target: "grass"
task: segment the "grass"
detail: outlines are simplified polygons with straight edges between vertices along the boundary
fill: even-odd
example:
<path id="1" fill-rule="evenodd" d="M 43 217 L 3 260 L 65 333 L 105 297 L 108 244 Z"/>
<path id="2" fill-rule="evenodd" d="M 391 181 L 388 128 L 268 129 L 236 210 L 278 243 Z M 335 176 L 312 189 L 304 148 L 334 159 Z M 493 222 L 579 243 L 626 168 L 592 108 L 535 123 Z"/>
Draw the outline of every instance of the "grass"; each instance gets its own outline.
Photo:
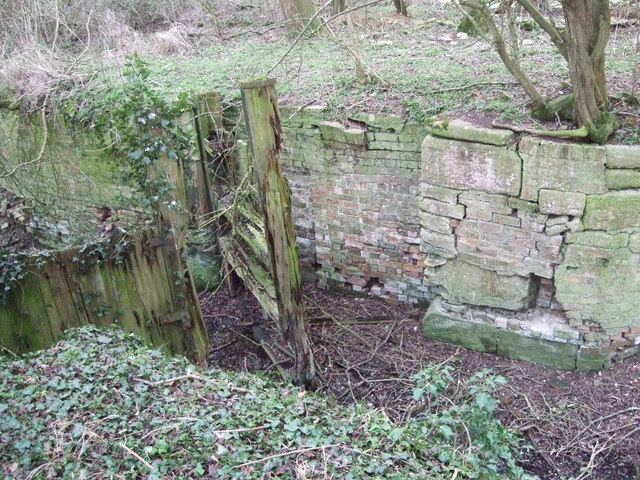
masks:
<path id="1" fill-rule="evenodd" d="M 498 85 L 513 80 L 494 51 L 485 41 L 459 36 L 456 28 L 460 15 L 453 7 L 417 0 L 411 6 L 411 19 L 403 19 L 394 14 L 391 5 L 356 11 L 353 17 L 363 61 L 377 80 L 366 87 L 357 83 L 351 50 L 353 41 L 344 22 L 336 21 L 322 38 L 302 38 L 271 73 L 278 81 L 277 89 L 280 103 L 296 107 L 309 104 L 326 104 L 333 119 L 346 119 L 348 110 L 394 113 L 419 118 L 436 114 L 445 114 L 451 117 L 484 114 L 499 116 L 502 120 L 529 121 L 521 107 L 529 102 L 518 85 Z M 294 40 L 282 31 L 277 13 L 266 0 L 250 3 L 236 2 L 224 8 L 200 9 L 195 21 L 181 25 L 181 41 L 190 43 L 178 55 L 158 54 L 153 44 L 157 30 L 148 33 L 132 24 L 128 27 L 138 35 L 132 43 L 150 66 L 152 85 L 169 98 L 179 91 L 217 90 L 227 103 L 239 102 L 238 81 L 273 70 Z M 73 65 L 68 75 L 73 81 L 56 81 L 47 99 L 58 104 L 66 100 L 81 106 L 81 118 L 108 106 L 106 92 L 121 89 L 122 55 L 128 52 L 109 44 L 108 56 L 92 49 Z M 568 71 L 565 63 L 542 31 L 524 28 L 519 33 L 525 41 L 522 51 L 523 66 L 544 95 L 555 96 L 567 78 Z M 615 95 L 630 88 L 634 66 L 633 29 L 619 29 L 611 35 L 607 68 L 611 75 L 610 92 Z M 5 77 L 4 92 L 27 96 L 16 84 L 26 75 L 21 71 Z M 513 106 L 495 100 L 506 87 Z M 172 2 L 174 17 L 180 5 L 194 7 L 193 1 Z M 137 0 L 129 0 L 126 12 L 130 14 Z M 41 86 L 43 81 L 36 79 L 23 84 Z M 459 90 L 455 87 L 483 85 Z M 10 56 L 0 63 L 10 65 Z M 430 93 L 447 89 L 451 91 L 436 94 Z"/>
<path id="2" fill-rule="evenodd" d="M 514 464 L 518 446 L 517 437 L 491 418 L 496 401 L 488 394 L 501 379 L 481 371 L 466 387 L 452 386 L 467 395 L 453 406 L 442 396 L 452 382 L 451 367 L 428 367 L 416 377 L 415 399 L 423 398 L 427 407 L 441 402 L 447 407 L 436 413 L 429 411 L 396 425 L 380 410 L 373 410 L 363 404 L 339 405 L 331 398 L 299 390 L 263 377 L 220 371 L 198 372 L 183 359 L 164 357 L 159 351 L 147 349 L 140 340 L 120 331 L 88 327 L 70 332 L 67 338 L 52 348 L 18 359 L 0 359 L 0 473 L 5 479 L 106 478 L 190 479 L 207 476 L 218 478 L 328 478 L 449 479 L 458 474 L 477 479 L 521 478 L 522 472 Z"/>

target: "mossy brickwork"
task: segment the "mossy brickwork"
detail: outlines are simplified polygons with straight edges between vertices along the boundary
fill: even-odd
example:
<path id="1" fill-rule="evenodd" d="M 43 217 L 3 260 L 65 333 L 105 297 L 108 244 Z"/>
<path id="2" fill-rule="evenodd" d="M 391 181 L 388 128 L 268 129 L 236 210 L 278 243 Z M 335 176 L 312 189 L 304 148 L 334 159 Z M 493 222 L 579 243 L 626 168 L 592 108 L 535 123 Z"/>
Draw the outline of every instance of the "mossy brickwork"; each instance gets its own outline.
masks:
<path id="1" fill-rule="evenodd" d="M 3 170 L 13 173 L 0 180 L 0 185 L 27 200 L 33 208 L 28 228 L 42 240 L 52 246 L 77 244 L 95 236 L 99 229 L 97 223 L 102 207 L 109 207 L 115 211 L 126 208 L 131 213 L 132 189 L 122 184 L 122 177 L 117 160 L 109 148 L 104 147 L 112 143 L 89 129 L 70 127 L 61 116 L 47 117 L 45 124 L 40 116 L 26 116 L 19 113 L 0 109 L 0 150 L 3 156 Z M 126 217 L 135 222 L 136 214 L 132 213 Z"/>
<path id="2" fill-rule="evenodd" d="M 291 188 L 297 240 L 305 264 L 316 268 L 320 284 L 405 302 L 432 302 L 424 322 L 424 333 L 433 337 L 489 351 L 564 368 L 591 369 L 603 367 L 637 352 L 640 344 L 640 306 L 637 293 L 640 286 L 640 238 L 638 177 L 640 153 L 638 147 L 592 146 L 527 137 L 517 138 L 510 132 L 480 129 L 459 121 L 443 121 L 415 124 L 395 115 L 351 113 L 348 125 L 326 119 L 325 108 L 313 106 L 300 109 L 280 107 L 283 129 L 281 160 Z M 246 133 L 228 110 L 225 115 L 237 133 L 238 178 L 247 173 Z"/>
<path id="3" fill-rule="evenodd" d="M 298 240 L 307 264 L 316 266 L 321 284 L 406 302 L 432 302 L 423 322 L 425 335 L 501 355 L 533 361 L 560 368 L 596 369 L 636 353 L 640 342 L 640 306 L 637 301 L 640 273 L 639 191 L 635 190 L 640 152 L 637 148 L 560 143 L 532 137 L 517 138 L 510 132 L 481 129 L 459 121 L 441 121 L 418 125 L 395 116 L 352 113 L 349 126 L 325 120 L 322 107 L 283 110 L 284 137 L 282 160 L 293 191 Z"/>

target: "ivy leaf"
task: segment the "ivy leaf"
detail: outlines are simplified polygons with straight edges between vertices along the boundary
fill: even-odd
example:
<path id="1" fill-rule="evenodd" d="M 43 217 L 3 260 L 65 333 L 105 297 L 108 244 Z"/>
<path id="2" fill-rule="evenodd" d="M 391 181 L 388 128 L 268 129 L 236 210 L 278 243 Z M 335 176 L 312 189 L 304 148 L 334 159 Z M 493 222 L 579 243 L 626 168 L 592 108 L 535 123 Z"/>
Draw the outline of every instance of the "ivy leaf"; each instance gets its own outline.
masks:
<path id="1" fill-rule="evenodd" d="M 454 435 L 454 431 L 453 430 L 450 426 L 446 425 L 440 425 L 439 427 L 439 431 L 442 436 L 447 440 L 451 439 Z"/>

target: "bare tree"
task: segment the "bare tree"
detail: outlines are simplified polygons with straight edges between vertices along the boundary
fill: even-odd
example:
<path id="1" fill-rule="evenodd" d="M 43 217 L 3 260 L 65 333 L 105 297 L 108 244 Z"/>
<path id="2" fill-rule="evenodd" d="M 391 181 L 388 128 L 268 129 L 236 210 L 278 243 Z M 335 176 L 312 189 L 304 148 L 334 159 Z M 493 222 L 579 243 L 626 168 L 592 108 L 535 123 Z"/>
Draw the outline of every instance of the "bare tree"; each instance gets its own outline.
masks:
<path id="1" fill-rule="evenodd" d="M 312 0 L 279 0 L 282 12 L 285 19 L 287 29 L 292 32 L 301 32 L 310 21 L 311 23 L 309 31 L 316 31 L 321 28 L 321 21 L 316 14 L 317 11 L 315 5 Z"/>
<path id="2" fill-rule="evenodd" d="M 531 0 L 516 0 L 529 14 L 535 23 L 550 36 L 552 42 L 568 63 L 572 88 L 573 118 L 579 128 L 569 136 L 585 137 L 596 143 L 605 143 L 610 135 L 617 130 L 618 124 L 614 115 L 609 112 L 609 103 L 607 93 L 605 71 L 605 48 L 608 42 L 611 19 L 609 0 L 562 0 L 564 20 L 564 28 L 555 24 L 551 15 L 545 16 L 540 8 Z M 493 19 L 492 13 L 486 4 L 478 0 L 460 0 L 461 5 L 480 13 L 474 18 L 468 17 L 471 22 L 482 22 L 491 37 L 493 45 L 507 68 L 520 84 L 532 101 L 533 113 L 540 118 L 554 116 L 555 108 L 538 91 L 527 75 L 520 66 L 519 59 L 508 52 L 502 34 Z M 508 3 L 505 8 L 513 8 Z"/>
<path id="3" fill-rule="evenodd" d="M 407 1 L 405 0 L 393 0 L 393 1 L 396 11 L 399 15 L 408 16 L 408 10 Z"/>
<path id="4" fill-rule="evenodd" d="M 344 11 L 345 9 L 345 0 L 332 0 L 332 14 L 335 15 L 340 13 Z"/>

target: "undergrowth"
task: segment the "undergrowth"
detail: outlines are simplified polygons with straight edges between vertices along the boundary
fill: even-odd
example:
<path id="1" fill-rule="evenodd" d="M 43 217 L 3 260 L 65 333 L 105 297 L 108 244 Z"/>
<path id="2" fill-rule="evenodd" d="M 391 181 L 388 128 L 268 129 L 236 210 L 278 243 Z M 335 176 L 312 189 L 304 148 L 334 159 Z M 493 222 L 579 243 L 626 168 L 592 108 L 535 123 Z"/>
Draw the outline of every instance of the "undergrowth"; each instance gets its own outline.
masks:
<path id="1" fill-rule="evenodd" d="M 215 370 L 201 373 L 181 358 L 166 358 L 158 351 L 149 349 L 138 339 L 119 331 L 88 327 L 73 331 L 55 347 L 18 359 L 0 359 L 0 472 L 5 479 L 86 478 L 244 478 L 445 479 L 458 478 L 495 479 L 520 479 L 523 473 L 515 464 L 519 443 L 516 433 L 505 430 L 492 415 L 495 400 L 490 393 L 501 380 L 484 371 L 453 391 L 451 367 L 430 366 L 416 377 L 415 397 L 424 399 L 425 411 L 401 424 L 394 424 L 382 410 L 372 410 L 363 404 L 339 405 L 333 400 L 315 393 L 305 392 L 264 377 Z M 454 397 L 462 403 L 449 403 Z"/>

